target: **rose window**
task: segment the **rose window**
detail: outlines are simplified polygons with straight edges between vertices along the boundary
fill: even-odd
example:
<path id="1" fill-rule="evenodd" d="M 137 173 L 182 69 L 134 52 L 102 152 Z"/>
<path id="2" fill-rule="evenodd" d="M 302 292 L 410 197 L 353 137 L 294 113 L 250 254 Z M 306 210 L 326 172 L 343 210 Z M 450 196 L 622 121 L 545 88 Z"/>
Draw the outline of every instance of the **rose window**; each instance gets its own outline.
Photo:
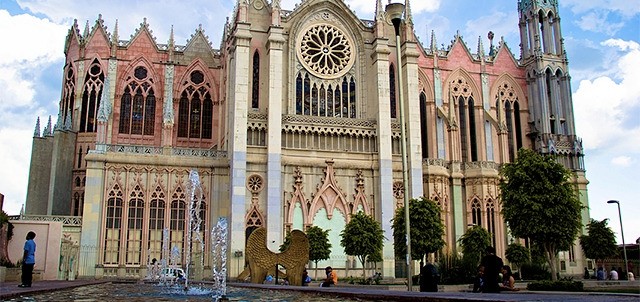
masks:
<path id="1" fill-rule="evenodd" d="M 324 24 L 312 26 L 305 31 L 302 32 L 302 36 L 299 38 L 298 57 L 307 70 L 316 76 L 324 78 L 336 78 L 341 76 L 348 72 L 354 62 L 353 55 L 352 44 L 347 36 L 339 28 Z"/>
<path id="2" fill-rule="evenodd" d="M 249 177 L 247 181 L 247 187 L 252 193 L 256 193 L 262 190 L 264 183 L 263 179 L 260 175 L 256 175 L 254 174 Z"/>

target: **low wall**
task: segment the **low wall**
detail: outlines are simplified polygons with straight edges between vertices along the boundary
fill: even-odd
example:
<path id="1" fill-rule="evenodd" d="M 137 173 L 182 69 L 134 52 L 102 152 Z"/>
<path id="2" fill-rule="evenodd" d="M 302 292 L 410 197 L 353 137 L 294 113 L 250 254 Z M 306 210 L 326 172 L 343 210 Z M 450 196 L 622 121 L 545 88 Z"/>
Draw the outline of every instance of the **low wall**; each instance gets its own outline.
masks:
<path id="1" fill-rule="evenodd" d="M 36 232 L 36 237 L 34 240 L 36 244 L 36 262 L 34 268 L 34 273 L 41 272 L 40 276 L 42 280 L 54 280 L 58 279 L 58 270 L 60 262 L 60 250 L 63 226 L 62 222 L 50 221 L 40 221 L 14 220 L 10 222 L 14 225 L 13 236 L 8 245 L 8 249 L 9 259 L 15 263 L 23 259 L 23 251 L 26 235 L 30 231 Z M 37 278 L 36 273 L 33 278 Z"/>

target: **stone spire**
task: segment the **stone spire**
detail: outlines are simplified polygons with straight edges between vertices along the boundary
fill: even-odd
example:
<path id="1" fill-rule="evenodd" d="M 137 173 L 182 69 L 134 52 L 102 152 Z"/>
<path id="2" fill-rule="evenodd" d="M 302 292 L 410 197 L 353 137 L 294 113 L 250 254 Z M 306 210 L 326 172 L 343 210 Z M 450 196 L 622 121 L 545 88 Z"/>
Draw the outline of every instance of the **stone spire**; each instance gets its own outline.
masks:
<path id="1" fill-rule="evenodd" d="M 42 136 L 44 137 L 48 136 L 52 136 L 52 129 L 51 116 L 49 116 L 47 125 L 46 125 L 44 129 L 43 134 Z"/>
<path id="2" fill-rule="evenodd" d="M 175 46 L 174 29 L 173 25 L 171 25 L 170 36 L 168 42 L 169 61 L 169 62 L 173 62 L 173 58 Z"/>
<path id="3" fill-rule="evenodd" d="M 431 43 L 430 48 L 434 53 L 437 52 L 437 44 L 435 32 L 433 29 L 431 32 Z"/>
<path id="4" fill-rule="evenodd" d="M 37 119 L 34 132 L 34 137 L 41 137 L 41 134 L 40 130 L 41 126 L 40 125 L 40 120 L 38 116 Z"/>
<path id="5" fill-rule="evenodd" d="M 480 60 L 481 61 L 483 62 L 484 60 L 484 50 L 482 41 L 482 37 L 480 35 L 478 39 L 478 44 L 477 53 Z"/>
<path id="6" fill-rule="evenodd" d="M 118 22 L 118 19 L 116 19 L 114 29 L 112 36 L 111 43 L 111 56 L 114 57 L 116 56 L 117 47 L 119 44 Z"/>
<path id="7" fill-rule="evenodd" d="M 411 10 L 410 0 L 405 0 L 405 22 L 407 25 L 408 26 L 413 27 L 413 20 Z"/>
<path id="8" fill-rule="evenodd" d="M 494 34 L 492 31 L 489 31 L 488 36 L 488 38 L 490 42 L 489 54 L 490 56 L 494 56 L 495 54 L 495 48 L 493 44 Z"/>
<path id="9" fill-rule="evenodd" d="M 376 22 L 383 22 L 384 20 L 385 11 L 382 5 L 382 0 L 377 0 L 376 6 L 375 17 Z"/>
<path id="10" fill-rule="evenodd" d="M 67 111 L 67 115 L 65 116 L 65 120 L 63 128 L 63 130 L 71 130 L 72 126 L 72 122 L 71 111 L 69 111 L 71 110 Z"/>
<path id="11" fill-rule="evenodd" d="M 108 122 L 109 117 L 111 113 L 110 90 L 110 81 L 108 76 L 107 76 L 104 83 L 102 93 L 100 105 L 98 111 L 97 120 L 100 122 Z"/>
<path id="12" fill-rule="evenodd" d="M 271 5 L 271 12 L 272 26 L 280 26 L 281 24 L 281 5 L 280 0 L 272 0 Z"/>
<path id="13" fill-rule="evenodd" d="M 62 109 L 64 108 L 62 108 L 58 111 L 57 118 L 55 125 L 54 124 L 55 129 L 60 129 L 62 128 L 64 123 L 63 111 Z M 44 132 L 43 135 L 44 137 Z"/>
<path id="14" fill-rule="evenodd" d="M 85 26 L 83 35 L 83 39 L 86 41 L 89 37 L 90 33 L 90 29 L 89 22 L 87 19 Z"/>

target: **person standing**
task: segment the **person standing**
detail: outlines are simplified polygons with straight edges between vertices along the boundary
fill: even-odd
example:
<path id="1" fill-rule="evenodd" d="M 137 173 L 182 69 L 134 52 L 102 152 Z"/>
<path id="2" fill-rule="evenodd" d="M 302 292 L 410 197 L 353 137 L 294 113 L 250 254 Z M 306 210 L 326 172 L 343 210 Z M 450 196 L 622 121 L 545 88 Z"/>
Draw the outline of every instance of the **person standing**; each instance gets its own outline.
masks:
<path id="1" fill-rule="evenodd" d="M 481 261 L 481 265 L 484 266 L 484 292 L 489 293 L 498 293 L 500 290 L 499 281 L 499 274 L 502 269 L 503 263 L 502 259 L 495 254 L 496 252 L 495 247 L 490 246 L 486 248 L 486 254 Z"/>
<path id="2" fill-rule="evenodd" d="M 21 279 L 22 283 L 17 286 L 23 288 L 27 287 L 31 287 L 32 283 L 32 276 L 35 263 L 35 257 L 36 245 L 33 239 L 37 236 L 33 231 L 29 231 L 26 237 L 26 241 L 24 247 L 23 259 L 22 264 L 22 274 Z"/>
<path id="3" fill-rule="evenodd" d="M 438 283 L 439 275 L 436 267 L 431 263 L 427 261 L 427 264 L 421 267 L 420 272 L 420 292 L 438 292 Z"/>

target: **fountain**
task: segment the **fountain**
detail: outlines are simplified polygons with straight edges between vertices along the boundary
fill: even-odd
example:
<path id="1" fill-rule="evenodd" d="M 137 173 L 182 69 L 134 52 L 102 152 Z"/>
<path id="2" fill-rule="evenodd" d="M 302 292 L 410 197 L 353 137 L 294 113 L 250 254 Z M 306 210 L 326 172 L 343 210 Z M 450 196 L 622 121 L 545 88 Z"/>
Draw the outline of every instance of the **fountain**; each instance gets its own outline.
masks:
<path id="1" fill-rule="evenodd" d="M 211 293 L 216 301 L 228 301 L 226 296 L 227 289 L 226 284 L 227 267 L 228 225 L 227 218 L 223 217 L 219 218 L 217 224 L 210 230 L 211 245 L 212 289 L 190 286 L 190 276 L 195 280 L 202 280 L 204 264 L 204 241 L 202 237 L 205 233 L 201 233 L 202 219 L 200 215 L 203 193 L 197 170 L 191 170 L 189 175 L 188 196 L 188 203 L 189 211 L 186 220 L 188 226 L 184 251 L 185 265 L 185 270 L 183 274 L 179 264 L 182 256 L 180 248 L 176 246 L 170 247 L 170 232 L 168 228 L 163 229 L 163 238 L 162 251 L 160 259 L 151 258 L 151 250 L 147 261 L 147 275 L 144 280 L 156 281 L 164 287 L 166 291 L 175 294 L 194 295 L 201 296 Z M 192 266 L 194 270 L 193 275 L 189 273 Z M 180 288 L 175 287 L 180 283 Z M 183 275 L 184 279 L 179 276 Z"/>
<path id="2" fill-rule="evenodd" d="M 227 219 L 223 217 L 220 217 L 217 224 L 212 230 L 211 235 L 211 251 L 213 255 L 212 272 L 212 276 L 214 281 L 215 293 L 214 297 L 217 301 L 220 300 L 226 301 L 226 289 L 227 257 L 227 251 L 228 243 L 227 238 L 228 228 Z"/>

